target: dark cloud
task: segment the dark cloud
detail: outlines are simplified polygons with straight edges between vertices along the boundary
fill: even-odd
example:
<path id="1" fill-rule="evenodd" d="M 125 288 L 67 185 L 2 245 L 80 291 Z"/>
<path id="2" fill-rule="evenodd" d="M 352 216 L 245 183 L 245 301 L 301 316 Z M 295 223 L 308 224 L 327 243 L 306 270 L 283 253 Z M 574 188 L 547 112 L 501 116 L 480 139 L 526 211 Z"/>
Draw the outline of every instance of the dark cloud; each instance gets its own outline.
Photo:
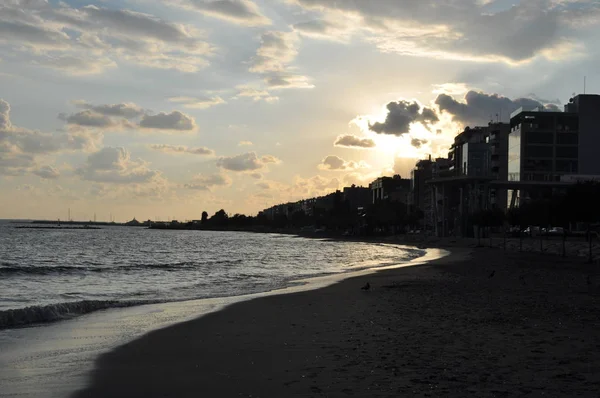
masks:
<path id="1" fill-rule="evenodd" d="M 199 175 L 194 178 L 190 183 L 184 185 L 185 188 L 190 189 L 197 190 L 210 191 L 214 187 L 222 187 L 231 185 L 232 179 L 224 174 L 214 174 L 210 175 Z"/>
<path id="2" fill-rule="evenodd" d="M 428 140 L 424 139 L 412 138 L 411 141 L 411 145 L 416 148 L 420 148 L 423 145 L 428 143 Z"/>
<path id="3" fill-rule="evenodd" d="M 349 34 L 343 29 L 332 29 L 329 25 L 334 21 L 344 26 L 345 20 L 359 20 L 353 30 L 364 34 L 382 51 L 421 56 L 492 61 L 501 60 L 513 63 L 529 60 L 540 54 L 551 57 L 553 48 L 568 43 L 574 34 L 572 27 L 571 20 L 579 18 L 582 12 L 598 10 L 593 1 L 580 1 L 576 6 L 570 1 L 533 0 L 510 5 L 494 4 L 493 9 L 485 2 L 478 0 L 420 0 L 378 0 L 375 7 L 373 0 L 291 0 L 305 9 L 322 13 L 323 21 L 312 22 L 300 27 L 317 34 L 338 37 Z"/>
<path id="4" fill-rule="evenodd" d="M 0 41 L 7 40 L 12 40 L 19 41 L 45 48 L 55 49 L 68 47 L 69 36 L 62 32 L 45 29 L 39 26 L 23 23 L 18 21 L 0 20 Z M 0 8 L 0 13 L 2 12 L 2 8 Z"/>
<path id="5" fill-rule="evenodd" d="M 412 123 L 420 123 L 426 125 L 437 122 L 439 120 L 434 110 L 424 107 L 421 111 L 421 107 L 416 101 L 412 102 L 402 100 L 397 102 L 391 102 L 387 105 L 388 113 L 384 123 L 377 122 L 369 125 L 369 130 L 382 134 L 389 134 L 399 136 L 408 133 Z"/>
<path id="6" fill-rule="evenodd" d="M 108 116 L 119 117 L 130 119 L 136 118 L 145 114 L 144 110 L 135 104 L 131 103 L 110 104 L 98 105 L 94 105 L 84 101 L 74 101 L 74 103 L 77 107 L 88 110 L 96 114 Z"/>
<path id="7" fill-rule="evenodd" d="M 13 51 L 18 51 L 34 64 L 52 68 L 71 74 L 81 75 L 99 73 L 109 68 L 118 66 L 122 61 L 152 68 L 174 69 L 186 72 L 195 72 L 208 64 L 204 56 L 210 56 L 213 50 L 211 45 L 200 39 L 200 32 L 193 27 L 167 21 L 152 15 L 124 9 L 105 8 L 93 5 L 76 8 L 64 2 L 54 2 L 31 0 L 12 0 L 0 3 L 0 42 L 9 45 Z"/>
<path id="8" fill-rule="evenodd" d="M 497 116 L 503 121 L 509 121 L 511 113 L 521 107 L 528 109 L 539 107 L 544 107 L 544 105 L 535 99 L 527 98 L 520 98 L 513 100 L 497 94 L 489 94 L 481 92 L 469 91 L 464 98 L 464 102 L 459 102 L 452 97 L 446 94 L 440 94 L 435 101 L 441 111 L 451 114 L 454 120 L 465 125 L 471 125 L 486 124 L 491 120 L 496 120 Z M 556 106 L 549 106 L 549 109 L 556 110 L 561 110 Z"/>
<path id="9" fill-rule="evenodd" d="M 182 154 L 205 155 L 213 155 L 215 154 L 214 150 L 204 147 L 190 147 L 181 145 L 175 146 L 177 145 L 158 144 L 154 144 L 149 147 L 155 150 L 167 153 Z"/>
<path id="10" fill-rule="evenodd" d="M 322 161 L 319 165 L 320 170 L 343 171 L 354 170 L 368 167 L 364 162 L 346 161 L 338 156 L 330 155 L 325 158 Z"/>
<path id="11" fill-rule="evenodd" d="M 46 179 L 56 179 L 60 176 L 60 172 L 55 168 L 51 166 L 44 166 L 42 167 L 37 169 L 33 171 L 33 173 L 41 178 Z"/>
<path id="12" fill-rule="evenodd" d="M 115 121 L 106 115 L 100 114 L 90 110 L 86 110 L 70 115 L 65 115 L 63 114 L 59 115 L 59 118 L 65 121 L 69 124 L 87 127 L 105 128 L 112 127 L 119 125 Z"/>
<path id="13" fill-rule="evenodd" d="M 179 3 L 193 8 L 209 16 L 246 26 L 255 26 L 268 25 L 272 22 L 261 13 L 259 8 L 252 0 L 184 0 Z"/>
<path id="14" fill-rule="evenodd" d="M 374 140 L 367 138 L 363 138 L 352 135 L 342 135 L 337 137 L 336 141 L 334 142 L 334 146 L 346 147 L 351 148 L 374 148 L 376 145 Z"/>
<path id="15" fill-rule="evenodd" d="M 263 169 L 268 163 L 280 163 L 279 159 L 271 155 L 266 155 L 259 158 L 255 152 L 248 152 L 240 155 L 229 157 L 222 157 L 217 160 L 217 167 L 232 171 L 240 172 L 245 171 L 253 171 Z"/>
<path id="16" fill-rule="evenodd" d="M 140 127 L 148 129 L 175 130 L 180 131 L 191 131 L 196 129 L 196 126 L 194 118 L 178 111 L 174 111 L 168 114 L 163 112 L 155 115 L 144 115 L 139 124 Z"/>

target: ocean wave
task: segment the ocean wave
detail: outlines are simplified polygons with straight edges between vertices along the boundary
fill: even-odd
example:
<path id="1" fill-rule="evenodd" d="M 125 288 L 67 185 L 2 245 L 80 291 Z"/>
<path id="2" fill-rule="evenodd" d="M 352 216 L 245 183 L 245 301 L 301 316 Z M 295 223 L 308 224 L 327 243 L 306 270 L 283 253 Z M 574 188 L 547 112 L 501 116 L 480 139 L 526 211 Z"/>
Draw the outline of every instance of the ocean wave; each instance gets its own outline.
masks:
<path id="1" fill-rule="evenodd" d="M 112 308 L 121 308 L 147 304 L 157 303 L 158 301 L 141 300 L 133 301 L 124 301 L 110 300 L 106 301 L 92 300 L 82 300 L 84 301 L 66 302 L 46 305 L 44 306 L 32 306 L 24 308 L 0 311 L 0 330 L 17 327 L 28 326 L 33 324 L 53 322 L 66 319 L 100 310 Z"/>
<path id="2" fill-rule="evenodd" d="M 104 266 L 71 266 L 67 265 L 45 266 L 38 266 L 20 265 L 8 263 L 2 263 L 0 267 L 0 275 L 26 274 L 39 275 L 61 274 L 77 272 L 117 272 L 150 269 L 169 271 L 178 271 L 184 269 L 191 269 L 202 266 L 209 265 L 229 265 L 241 263 L 242 259 L 236 260 L 218 260 L 198 262 L 184 262 L 160 264 L 161 263 L 137 264 L 122 265 L 114 264 L 105 264 Z M 94 263 L 98 265 L 102 264 Z"/>

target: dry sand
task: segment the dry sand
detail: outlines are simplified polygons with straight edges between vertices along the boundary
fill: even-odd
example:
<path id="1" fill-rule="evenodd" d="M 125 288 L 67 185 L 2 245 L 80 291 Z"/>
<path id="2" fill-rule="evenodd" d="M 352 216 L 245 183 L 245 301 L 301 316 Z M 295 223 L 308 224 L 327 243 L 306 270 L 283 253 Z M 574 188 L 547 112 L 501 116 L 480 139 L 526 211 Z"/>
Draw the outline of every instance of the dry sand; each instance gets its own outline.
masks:
<path id="1" fill-rule="evenodd" d="M 75 397 L 367 397 L 429 396 L 457 397 L 550 396 L 600 396 L 600 276 L 595 267 L 583 264 L 583 260 L 563 259 L 544 255 L 507 253 L 491 249 L 476 249 L 466 259 L 465 252 L 457 249 L 454 255 L 430 264 L 391 270 L 348 280 L 320 290 L 262 298 L 236 304 L 222 311 L 151 333 L 100 357 L 88 389 L 79 393 Z M 367 280 L 373 286 L 369 292 L 359 289 Z"/>

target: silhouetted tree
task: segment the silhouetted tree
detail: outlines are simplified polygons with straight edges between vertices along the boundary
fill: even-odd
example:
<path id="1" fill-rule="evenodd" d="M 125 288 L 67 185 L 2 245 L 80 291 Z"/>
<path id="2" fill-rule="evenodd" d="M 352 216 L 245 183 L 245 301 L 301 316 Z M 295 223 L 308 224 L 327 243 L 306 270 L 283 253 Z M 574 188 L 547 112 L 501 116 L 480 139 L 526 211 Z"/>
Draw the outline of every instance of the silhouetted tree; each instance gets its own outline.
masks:
<path id="1" fill-rule="evenodd" d="M 207 222 L 208 218 L 208 213 L 205 211 L 203 211 L 201 217 L 201 223 L 204 224 Z"/>

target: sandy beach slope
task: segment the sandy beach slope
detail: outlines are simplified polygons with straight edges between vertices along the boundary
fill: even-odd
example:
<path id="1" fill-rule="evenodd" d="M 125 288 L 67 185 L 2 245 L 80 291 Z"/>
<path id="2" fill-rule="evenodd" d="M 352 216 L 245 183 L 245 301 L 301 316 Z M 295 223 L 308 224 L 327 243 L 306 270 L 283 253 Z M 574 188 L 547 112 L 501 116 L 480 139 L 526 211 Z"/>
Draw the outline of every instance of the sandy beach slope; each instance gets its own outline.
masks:
<path id="1" fill-rule="evenodd" d="M 153 332 L 100 357 L 87 389 L 78 393 L 76 397 L 356 397 L 441 396 L 447 397 L 562 396 L 598 396 L 600 388 L 600 276 L 595 267 L 573 259 L 563 259 L 546 255 L 509 253 L 488 249 L 478 249 L 469 253 L 457 248 L 453 255 L 429 264 L 390 270 L 350 279 L 323 289 L 286 295 L 266 297 L 236 304 L 220 312 Z M 360 289 L 368 280 L 373 288 L 369 292 Z"/>

